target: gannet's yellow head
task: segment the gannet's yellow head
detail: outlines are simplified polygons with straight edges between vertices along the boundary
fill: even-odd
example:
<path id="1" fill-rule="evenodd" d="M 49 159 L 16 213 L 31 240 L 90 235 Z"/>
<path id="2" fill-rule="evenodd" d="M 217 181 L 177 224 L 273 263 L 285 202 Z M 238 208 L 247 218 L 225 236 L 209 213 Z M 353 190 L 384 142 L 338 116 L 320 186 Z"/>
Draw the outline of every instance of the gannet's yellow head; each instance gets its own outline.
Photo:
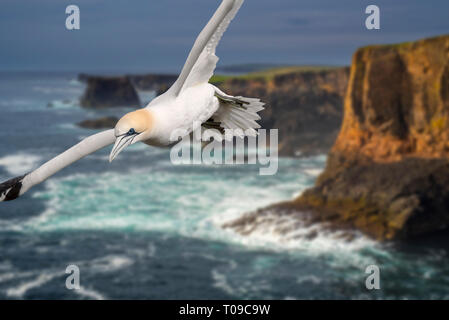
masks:
<path id="1" fill-rule="evenodd" d="M 110 162 L 126 147 L 130 145 L 139 141 L 145 140 L 148 136 L 148 134 L 152 127 L 153 121 L 150 111 L 144 109 L 140 109 L 129 113 L 122 117 L 117 123 L 115 127 L 115 131 L 116 141 L 113 148 L 110 154 L 109 160 Z"/>

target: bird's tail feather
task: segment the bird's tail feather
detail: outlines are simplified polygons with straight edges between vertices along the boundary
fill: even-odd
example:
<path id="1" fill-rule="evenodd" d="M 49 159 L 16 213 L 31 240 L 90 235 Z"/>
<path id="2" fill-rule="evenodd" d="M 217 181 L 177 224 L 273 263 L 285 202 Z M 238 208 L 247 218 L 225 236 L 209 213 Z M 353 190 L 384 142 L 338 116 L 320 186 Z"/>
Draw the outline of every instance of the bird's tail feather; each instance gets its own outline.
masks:
<path id="1" fill-rule="evenodd" d="M 220 103 L 220 107 L 212 117 L 214 122 L 220 124 L 221 128 L 226 129 L 234 129 L 232 130 L 240 129 L 247 134 L 253 136 L 257 135 L 257 129 L 261 127 L 256 121 L 261 119 L 258 113 L 264 109 L 264 103 L 259 100 L 261 99 L 226 95 L 217 88 L 216 95 Z"/>
<path id="2" fill-rule="evenodd" d="M 13 200 L 20 196 L 23 185 L 23 179 L 25 178 L 26 174 L 21 176 L 13 178 L 4 182 L 0 184 L 0 202 L 3 201 L 8 201 Z"/>

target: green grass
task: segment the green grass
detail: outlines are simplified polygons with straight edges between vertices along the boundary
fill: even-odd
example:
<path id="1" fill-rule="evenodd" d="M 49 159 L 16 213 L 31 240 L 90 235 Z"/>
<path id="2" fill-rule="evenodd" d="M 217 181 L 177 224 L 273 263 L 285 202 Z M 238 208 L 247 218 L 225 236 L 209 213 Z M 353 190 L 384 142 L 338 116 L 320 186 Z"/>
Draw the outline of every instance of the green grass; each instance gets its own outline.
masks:
<path id="1" fill-rule="evenodd" d="M 241 75 L 214 75 L 210 80 L 210 82 L 215 84 L 224 82 L 229 79 L 237 79 L 252 80 L 259 79 L 268 81 L 279 75 L 292 73 L 303 72 L 317 72 L 330 70 L 340 68 L 333 66 L 289 66 L 283 67 L 273 68 L 261 71 L 253 72 L 247 74 Z"/>
<path id="2" fill-rule="evenodd" d="M 442 35 L 420 39 L 413 41 L 402 42 L 398 43 L 388 44 L 380 44 L 364 46 L 359 49 L 368 49 L 386 47 L 384 48 L 389 48 L 406 49 L 415 44 L 422 42 L 436 41 L 443 40 L 446 38 L 449 38 L 449 34 L 446 34 Z"/>

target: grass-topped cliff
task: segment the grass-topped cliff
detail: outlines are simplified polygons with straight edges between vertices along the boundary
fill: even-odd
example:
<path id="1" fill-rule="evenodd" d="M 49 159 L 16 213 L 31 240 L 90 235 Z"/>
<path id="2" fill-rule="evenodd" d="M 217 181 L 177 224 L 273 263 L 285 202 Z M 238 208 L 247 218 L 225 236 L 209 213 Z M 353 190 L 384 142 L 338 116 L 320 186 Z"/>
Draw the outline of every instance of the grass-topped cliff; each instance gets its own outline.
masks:
<path id="1" fill-rule="evenodd" d="M 221 75 L 219 74 L 212 76 L 209 82 L 218 85 L 228 80 L 236 79 L 249 80 L 264 80 L 268 81 L 272 80 L 275 76 L 281 76 L 287 74 L 307 72 L 317 72 L 334 70 L 340 67 L 328 66 L 283 66 L 279 67 L 270 68 L 258 71 L 250 72 L 245 74 L 239 75 Z"/>

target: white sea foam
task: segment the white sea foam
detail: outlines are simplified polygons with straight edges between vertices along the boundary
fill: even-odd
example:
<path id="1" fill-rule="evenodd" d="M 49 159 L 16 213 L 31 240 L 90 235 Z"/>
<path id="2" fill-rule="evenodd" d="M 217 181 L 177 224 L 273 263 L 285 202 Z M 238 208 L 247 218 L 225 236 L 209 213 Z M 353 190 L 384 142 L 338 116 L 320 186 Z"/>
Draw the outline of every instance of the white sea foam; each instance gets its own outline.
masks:
<path id="1" fill-rule="evenodd" d="M 43 286 L 55 278 L 66 275 L 61 271 L 57 271 L 49 269 L 51 270 L 42 270 L 38 273 L 26 272 L 13 272 L 11 271 L 0 274 L 0 283 L 22 278 L 32 278 L 29 280 L 23 281 L 17 285 L 9 288 L 6 291 L 7 296 L 17 298 L 23 298 L 29 290 Z M 87 261 L 80 261 L 73 263 L 84 270 L 88 269 L 89 272 L 100 273 L 105 273 L 114 272 L 118 270 L 126 268 L 133 264 L 134 262 L 131 258 L 121 255 L 110 255 Z M 103 294 L 89 287 L 82 286 L 78 289 L 72 290 L 76 294 L 89 299 L 103 300 L 107 299 Z"/>
<path id="2" fill-rule="evenodd" d="M 213 282 L 213 286 L 225 292 L 230 295 L 236 295 L 243 294 L 247 293 L 247 289 L 241 286 L 243 284 L 239 282 L 239 286 L 235 286 L 230 283 L 226 275 L 228 273 L 234 272 L 237 267 L 236 261 L 223 261 L 223 264 L 219 267 L 211 270 L 211 275 Z"/>
<path id="3" fill-rule="evenodd" d="M 16 274 L 12 272 L 8 272 L 6 273 L 0 274 L 0 283 L 3 282 L 5 282 L 16 278 Z"/>
<path id="4" fill-rule="evenodd" d="M 321 174 L 321 172 L 324 170 L 320 168 L 307 168 L 309 169 L 305 169 L 302 171 L 311 176 L 312 176 L 316 177 Z"/>
<path id="5" fill-rule="evenodd" d="M 23 298 L 29 290 L 43 286 L 52 280 L 58 277 L 62 277 L 66 274 L 62 271 L 58 271 L 53 269 L 41 270 L 38 272 L 13 272 L 10 264 L 4 266 L 7 272 L 1 273 L 0 276 L 0 283 L 27 277 L 29 279 L 7 289 L 6 292 L 7 296 L 17 298 Z M 78 261 L 73 263 L 82 269 L 95 273 L 105 273 L 114 272 L 131 266 L 134 262 L 130 257 L 122 255 L 109 255 L 86 261 Z M 83 297 L 91 299 L 102 300 L 107 299 L 106 296 L 90 287 L 81 286 L 80 288 L 71 291 Z M 148 254 L 154 254 L 150 246 Z"/>
<path id="6" fill-rule="evenodd" d="M 71 79 L 69 82 L 70 85 L 75 86 L 83 86 L 84 84 L 77 79 Z"/>
<path id="7" fill-rule="evenodd" d="M 211 274 L 213 281 L 214 281 L 213 286 L 222 290 L 230 295 L 234 295 L 236 293 L 234 289 L 228 282 L 225 274 L 221 273 L 217 270 L 212 270 Z"/>
<path id="8" fill-rule="evenodd" d="M 7 269 L 9 270 L 0 270 L 5 272 L 0 274 L 0 283 L 7 282 L 18 279 L 33 277 L 34 273 L 29 271 L 21 272 L 14 271 L 12 265 Z"/>
<path id="9" fill-rule="evenodd" d="M 92 261 L 87 263 L 87 265 L 92 271 L 97 272 L 111 272 L 119 270 L 130 266 L 135 262 L 131 258 L 121 255 L 109 255 L 107 256 L 92 260 Z"/>
<path id="10" fill-rule="evenodd" d="M 77 174 L 55 179 L 48 180 L 45 190 L 33 195 L 46 201 L 46 209 L 41 215 L 21 224 L 24 231 L 81 230 L 114 230 L 157 231 L 191 237 L 229 242 L 252 248 L 262 248 L 272 250 L 307 251 L 313 254 L 335 253 L 342 257 L 346 254 L 352 254 L 358 250 L 375 245 L 372 241 L 358 234 L 352 241 L 345 241 L 339 233 L 326 231 L 317 225 L 287 229 L 294 222 L 285 217 L 274 223 L 262 223 L 248 236 L 242 236 L 228 229 L 223 230 L 221 226 L 225 223 L 240 217 L 244 213 L 281 201 L 291 199 L 294 194 L 310 186 L 313 180 L 307 173 L 300 173 L 305 168 L 318 170 L 324 166 L 325 157 L 299 160 L 300 168 L 298 172 L 298 159 L 281 159 L 279 175 L 267 178 L 249 173 L 243 175 L 230 168 L 209 168 L 203 167 L 205 171 L 190 171 L 191 166 L 183 172 L 157 169 L 169 165 L 169 161 L 154 163 L 150 166 L 133 169 L 123 173 L 110 172 L 102 173 Z M 307 237 L 312 232 L 316 233 L 314 237 Z M 280 228 L 288 231 L 278 232 Z"/>
<path id="11" fill-rule="evenodd" d="M 10 288 L 9 287 L 6 291 L 7 296 L 12 297 L 18 298 L 22 298 L 29 290 L 39 287 L 47 283 L 56 277 L 62 275 L 59 273 L 42 273 L 32 280 L 23 282 L 21 283 L 17 286 Z"/>
<path id="12" fill-rule="evenodd" d="M 206 179 L 199 177 L 198 183 L 192 182 L 183 183 L 182 175 L 178 177 L 176 173 L 166 173 L 159 174 L 148 168 L 133 170 L 126 174 L 120 174 L 107 172 L 102 174 L 78 174 L 58 179 L 51 179 L 47 182 L 45 191 L 34 193 L 34 197 L 47 199 L 47 208 L 42 214 L 26 225 L 34 228 L 49 230 L 62 228 L 103 229 L 131 228 L 139 230 L 183 231 L 187 234 L 192 234 L 192 226 L 198 236 L 205 236 L 204 232 L 211 234 L 206 225 L 210 223 L 209 219 L 226 211 L 227 217 L 231 214 L 236 217 L 241 213 L 259 206 L 263 206 L 275 201 L 283 200 L 283 191 L 271 192 L 256 185 L 250 186 L 237 184 L 230 189 L 225 181 L 218 183 L 212 179 Z M 239 201 L 246 191 L 251 195 L 247 201 Z M 291 191 L 299 187 L 297 182 L 290 184 Z M 95 204 L 98 211 L 93 211 L 88 208 Z M 195 227 L 204 223 L 206 228 Z M 133 186 L 133 192 L 129 192 L 129 186 Z M 189 179 L 194 176 L 189 174 L 185 179 Z M 125 202 L 123 195 L 127 197 Z M 269 192 L 272 196 L 268 197 Z"/>
<path id="13" fill-rule="evenodd" d="M 59 110 L 69 109 L 74 107 L 78 107 L 79 102 L 76 100 L 52 100 L 48 105 L 49 108 Z"/>
<path id="14" fill-rule="evenodd" d="M 37 166 L 41 159 L 41 157 L 34 154 L 19 153 L 17 154 L 10 155 L 0 158 L 0 166 L 4 167 L 4 168 L 10 175 L 15 176 L 24 174 L 28 172 L 37 167 Z"/>
<path id="15" fill-rule="evenodd" d="M 235 273 L 235 265 L 223 266 L 225 267 L 216 268 L 211 271 L 211 275 L 213 282 L 213 286 L 234 297 L 245 297 L 250 299 L 259 296 L 264 291 L 267 295 L 271 290 L 271 286 L 267 280 L 259 276 L 260 274 L 256 269 L 251 273 L 246 275 L 245 280 L 227 276 Z M 265 297 L 270 298 L 270 295 Z"/>
<path id="16" fill-rule="evenodd" d="M 56 126 L 62 129 L 71 130 L 78 128 L 77 127 L 75 124 L 71 123 L 61 123 Z"/>
<path id="17" fill-rule="evenodd" d="M 276 212 L 261 216 L 257 216 L 255 222 L 248 226 L 244 236 L 231 230 L 229 231 L 232 235 L 232 239 L 249 247 L 262 248 L 273 250 L 283 250 L 307 252 L 309 255 L 334 254 L 340 259 L 346 259 L 348 255 L 354 255 L 360 250 L 369 247 L 371 248 L 377 246 L 376 242 L 358 232 L 354 231 L 353 234 L 354 238 L 349 241 L 344 236 L 343 232 L 339 231 L 330 231 L 319 224 L 315 224 L 308 226 L 302 225 L 295 219 L 288 215 L 279 216 Z M 362 263 L 368 263 L 371 261 L 365 261 L 350 259 L 357 264 Z"/>
<path id="18" fill-rule="evenodd" d="M 93 289 L 89 288 L 85 288 L 84 286 L 81 286 L 77 289 L 72 291 L 75 293 L 83 297 L 96 300 L 107 300 L 107 299 L 104 295 L 97 291 Z"/>
<path id="19" fill-rule="evenodd" d="M 300 276 L 297 278 L 297 282 L 300 284 L 302 284 L 306 282 L 310 282 L 310 283 L 318 285 L 322 282 L 322 279 L 321 279 L 315 275 L 311 274 L 309 275 L 304 275 Z"/>

